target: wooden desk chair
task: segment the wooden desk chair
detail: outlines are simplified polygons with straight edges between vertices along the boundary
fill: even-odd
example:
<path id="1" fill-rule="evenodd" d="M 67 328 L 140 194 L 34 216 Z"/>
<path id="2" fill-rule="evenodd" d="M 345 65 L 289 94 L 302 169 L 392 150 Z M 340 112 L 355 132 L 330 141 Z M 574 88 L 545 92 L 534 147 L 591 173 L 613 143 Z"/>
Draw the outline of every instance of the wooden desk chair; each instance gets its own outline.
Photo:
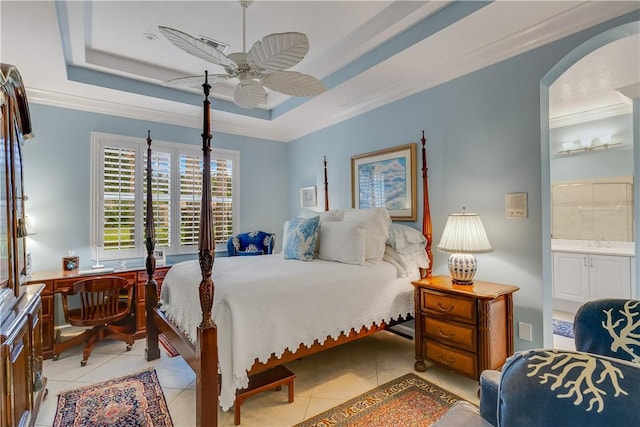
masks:
<path id="1" fill-rule="evenodd" d="M 85 366 L 93 348 L 98 341 L 106 338 L 124 341 L 127 345 L 127 351 L 129 351 L 134 342 L 134 332 L 133 322 L 129 318 L 133 297 L 133 285 L 122 277 L 104 276 L 85 279 L 74 283 L 70 288 L 63 290 L 61 294 L 65 319 L 70 325 L 78 327 L 91 327 L 80 334 L 68 340 L 54 343 L 54 360 L 57 360 L 60 352 L 86 341 L 81 366 Z M 78 294 L 80 298 L 80 308 L 70 309 L 68 300 L 70 296 Z"/>

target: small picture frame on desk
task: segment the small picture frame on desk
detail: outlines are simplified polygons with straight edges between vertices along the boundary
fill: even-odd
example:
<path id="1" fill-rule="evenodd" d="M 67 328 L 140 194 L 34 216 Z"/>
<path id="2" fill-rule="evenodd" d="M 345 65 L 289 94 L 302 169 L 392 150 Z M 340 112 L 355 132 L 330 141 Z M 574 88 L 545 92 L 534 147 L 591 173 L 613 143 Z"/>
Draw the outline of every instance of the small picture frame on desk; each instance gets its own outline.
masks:
<path id="1" fill-rule="evenodd" d="M 166 265 L 166 248 L 156 248 L 153 253 L 156 261 L 156 265 L 158 266 L 162 266 Z"/>
<path id="2" fill-rule="evenodd" d="M 63 271 L 77 271 L 79 267 L 79 257 L 77 256 L 66 256 L 68 257 L 63 257 L 62 262 L 62 267 Z"/>

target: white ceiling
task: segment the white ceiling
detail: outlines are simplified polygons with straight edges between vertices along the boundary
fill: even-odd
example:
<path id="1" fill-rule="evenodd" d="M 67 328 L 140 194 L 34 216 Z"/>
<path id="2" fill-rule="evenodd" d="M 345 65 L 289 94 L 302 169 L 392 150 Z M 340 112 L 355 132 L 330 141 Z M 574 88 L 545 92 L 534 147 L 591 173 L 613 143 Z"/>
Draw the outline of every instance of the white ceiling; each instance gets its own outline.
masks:
<path id="1" fill-rule="evenodd" d="M 270 91 L 266 104 L 255 110 L 240 110 L 229 101 L 233 85 L 216 83 L 213 88 L 213 130 L 287 142 L 348 118 L 537 47 L 639 8 L 640 1 L 601 2 L 496 1 L 485 6 L 479 2 L 416 1 L 256 1 L 247 8 L 247 49 L 266 34 L 298 30 L 309 35 L 310 53 L 294 70 L 314 75 L 323 81 L 329 90 L 315 98 L 291 98 Z M 30 101 L 160 122 L 201 128 L 202 95 L 192 90 L 167 89 L 160 84 L 167 79 L 189 75 L 224 72 L 221 67 L 191 56 L 175 47 L 158 32 L 157 25 L 173 27 L 193 35 L 203 35 L 230 45 L 227 53 L 242 50 L 242 9 L 238 1 L 71 1 L 4 1 L 0 1 L 0 61 L 17 65 L 26 84 Z M 615 89 L 639 83 L 638 37 L 631 37 L 582 60 L 551 88 L 551 113 L 554 118 L 568 118 L 580 113 L 628 103 Z"/>
<path id="2" fill-rule="evenodd" d="M 640 81 L 640 35 L 636 34 L 610 43 L 582 58 L 558 78 L 550 87 L 550 116 L 557 122 L 579 119 L 583 117 L 595 114 L 601 117 L 606 114 L 606 109 L 613 113 L 619 110 L 631 111 L 631 99 L 624 94 Z M 622 89 L 622 93 L 617 89 Z"/>

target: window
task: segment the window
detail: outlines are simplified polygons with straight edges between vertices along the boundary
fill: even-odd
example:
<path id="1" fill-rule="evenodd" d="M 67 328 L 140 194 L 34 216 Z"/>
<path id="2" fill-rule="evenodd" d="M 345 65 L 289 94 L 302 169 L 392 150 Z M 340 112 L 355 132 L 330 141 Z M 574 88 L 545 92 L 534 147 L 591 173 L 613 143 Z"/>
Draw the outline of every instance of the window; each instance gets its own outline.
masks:
<path id="1" fill-rule="evenodd" d="M 97 248 L 99 259 L 116 259 L 146 257 L 144 238 L 146 205 L 147 146 L 146 139 L 96 133 L 92 133 L 92 156 L 94 160 L 92 178 L 92 247 Z M 197 252 L 202 184 L 202 152 L 201 147 L 153 141 L 151 162 L 152 180 L 152 191 L 156 247 L 165 247 L 168 255 L 191 253 Z M 238 185 L 239 151 L 212 148 L 211 168 L 212 206 L 216 249 L 225 249 L 227 239 L 234 234 L 234 220 L 239 198 Z"/>

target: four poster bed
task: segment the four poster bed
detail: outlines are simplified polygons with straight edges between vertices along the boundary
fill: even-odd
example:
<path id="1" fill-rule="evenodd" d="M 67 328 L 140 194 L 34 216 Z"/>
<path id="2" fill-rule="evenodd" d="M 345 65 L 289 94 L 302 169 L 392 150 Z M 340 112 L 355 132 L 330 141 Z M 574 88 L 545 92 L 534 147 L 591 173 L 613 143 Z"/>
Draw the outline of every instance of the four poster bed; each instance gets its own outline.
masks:
<path id="1" fill-rule="evenodd" d="M 211 146 L 209 84 L 205 76 L 204 88 L 203 155 L 203 188 L 197 262 L 189 261 L 173 265 L 163 280 L 161 300 L 159 304 L 155 277 L 153 206 L 151 198 L 151 138 L 148 136 L 146 235 L 145 242 L 147 249 L 146 267 L 149 279 L 146 286 L 147 360 L 160 358 L 158 334 L 163 333 L 196 373 L 196 423 L 217 426 L 218 404 L 225 410 L 232 405 L 236 390 L 247 386 L 247 377 L 309 355 L 380 331 L 411 316 L 414 308 L 411 280 L 431 274 L 431 222 L 428 198 L 427 174 L 424 131 L 422 136 L 423 225 L 420 256 L 428 262 L 411 273 L 417 277 L 399 274 L 400 269 L 390 262 L 356 265 L 328 260 L 320 253 L 310 262 L 287 259 L 286 254 L 251 257 L 230 257 L 217 260 L 214 272 L 214 246 L 211 204 L 210 150 Z M 334 229 L 340 235 L 342 225 L 327 222 L 320 226 L 320 231 Z M 325 157 L 325 215 L 329 214 L 327 174 Z M 320 234 L 320 241 L 327 243 L 331 237 L 327 234 Z"/>

